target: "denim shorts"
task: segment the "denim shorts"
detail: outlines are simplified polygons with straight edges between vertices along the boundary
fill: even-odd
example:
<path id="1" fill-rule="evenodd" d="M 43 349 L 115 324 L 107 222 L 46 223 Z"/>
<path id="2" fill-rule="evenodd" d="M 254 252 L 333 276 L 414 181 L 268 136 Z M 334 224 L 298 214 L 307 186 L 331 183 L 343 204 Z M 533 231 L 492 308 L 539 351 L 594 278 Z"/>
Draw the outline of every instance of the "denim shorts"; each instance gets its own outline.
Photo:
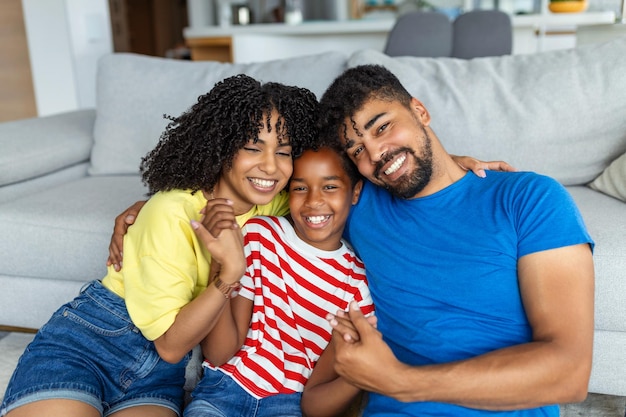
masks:
<path id="1" fill-rule="evenodd" d="M 40 400 L 53 399 L 68 399 L 82 401 L 97 409 L 105 416 L 126 408 L 141 405 L 155 405 L 172 409 L 180 416 L 184 398 L 185 366 L 191 354 L 176 364 L 169 364 L 159 357 L 153 342 L 147 340 L 133 324 L 126 309 L 124 300 L 104 287 L 98 280 L 86 285 L 77 298 L 61 307 L 39 331 L 21 357 L 6 390 L 0 412 L 2 416 L 17 407 Z"/>
<path id="2" fill-rule="evenodd" d="M 185 408 L 184 417 L 238 417 L 242 416 L 251 417 L 302 417 L 300 402 L 302 393 L 284 394 L 278 394 L 260 399 L 255 398 L 240 386 L 229 376 L 220 371 L 205 368 L 203 376 L 191 395 L 192 399 L 189 405 Z"/>

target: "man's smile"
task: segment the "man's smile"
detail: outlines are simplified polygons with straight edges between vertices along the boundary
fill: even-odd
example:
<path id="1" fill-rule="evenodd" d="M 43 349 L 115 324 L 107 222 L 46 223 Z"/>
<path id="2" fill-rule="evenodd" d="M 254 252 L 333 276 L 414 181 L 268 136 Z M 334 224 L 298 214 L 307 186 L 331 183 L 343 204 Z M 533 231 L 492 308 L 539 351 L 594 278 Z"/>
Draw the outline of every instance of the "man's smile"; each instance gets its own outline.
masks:
<path id="1" fill-rule="evenodd" d="M 406 154 L 403 154 L 395 161 L 384 171 L 385 175 L 390 175 L 396 172 L 402 165 L 406 159 Z"/>

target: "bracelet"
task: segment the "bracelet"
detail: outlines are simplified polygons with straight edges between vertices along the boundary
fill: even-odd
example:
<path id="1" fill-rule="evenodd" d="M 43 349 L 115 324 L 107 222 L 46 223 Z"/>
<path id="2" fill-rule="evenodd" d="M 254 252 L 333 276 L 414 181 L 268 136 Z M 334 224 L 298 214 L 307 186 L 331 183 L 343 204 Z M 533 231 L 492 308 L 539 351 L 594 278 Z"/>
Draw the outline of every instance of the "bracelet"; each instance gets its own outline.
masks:
<path id="1" fill-rule="evenodd" d="M 237 296 L 241 286 L 240 282 L 238 280 L 236 283 L 230 284 L 225 283 L 220 279 L 219 274 L 214 279 L 213 283 L 218 290 L 224 295 L 225 299 L 233 298 Z"/>

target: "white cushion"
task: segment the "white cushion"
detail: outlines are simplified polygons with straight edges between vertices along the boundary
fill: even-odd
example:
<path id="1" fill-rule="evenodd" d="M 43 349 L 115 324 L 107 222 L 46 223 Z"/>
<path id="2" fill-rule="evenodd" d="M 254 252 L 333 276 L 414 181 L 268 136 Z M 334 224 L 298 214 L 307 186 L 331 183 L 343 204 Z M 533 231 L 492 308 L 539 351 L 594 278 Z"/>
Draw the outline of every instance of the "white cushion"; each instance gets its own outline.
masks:
<path id="1" fill-rule="evenodd" d="M 626 202 L 626 152 L 608 166 L 598 178 L 589 184 L 591 188 Z"/>
<path id="2" fill-rule="evenodd" d="M 308 88 L 319 97 L 333 79 L 344 70 L 347 56 L 336 51 L 320 54 L 266 62 L 245 64 L 232 64 L 207 61 L 192 62 L 121 53 L 104 56 L 99 62 L 97 81 L 97 116 L 94 131 L 95 142 L 91 156 L 90 175 L 137 173 L 141 158 L 155 146 L 168 121 L 162 115 L 178 116 L 194 104 L 199 96 L 207 92 L 220 80 L 243 72 L 262 82 L 272 81 Z"/>
<path id="3" fill-rule="evenodd" d="M 364 64 L 381 64 L 396 74 L 411 94 L 423 102 L 432 115 L 432 127 L 448 151 L 454 154 L 469 155 L 485 160 L 505 160 L 521 170 L 532 170 L 554 177 L 565 185 L 586 184 L 598 176 L 626 147 L 626 37 L 602 44 L 585 46 L 576 49 L 545 52 L 536 54 L 481 58 L 466 60 L 447 58 L 388 57 L 376 51 L 363 51 L 353 54 L 349 60 L 348 67 Z"/>

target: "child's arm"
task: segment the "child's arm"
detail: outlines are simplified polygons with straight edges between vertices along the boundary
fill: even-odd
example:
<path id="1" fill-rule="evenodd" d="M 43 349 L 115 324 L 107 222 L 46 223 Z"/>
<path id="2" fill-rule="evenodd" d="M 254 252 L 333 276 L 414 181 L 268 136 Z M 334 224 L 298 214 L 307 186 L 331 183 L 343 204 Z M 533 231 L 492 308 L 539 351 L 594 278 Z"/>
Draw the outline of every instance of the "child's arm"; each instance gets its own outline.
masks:
<path id="1" fill-rule="evenodd" d="M 204 358 L 208 359 L 214 366 L 219 366 L 226 362 L 240 349 L 244 342 L 248 331 L 252 314 L 253 304 L 253 300 L 240 296 L 228 299 L 225 308 L 214 327 L 202 341 L 201 345 Z"/>
<path id="2" fill-rule="evenodd" d="M 301 403 L 302 412 L 305 417 L 323 417 L 336 416 L 347 410 L 359 395 L 360 389 L 350 384 L 336 373 L 334 369 L 334 358 L 335 354 L 333 341 L 332 339 L 320 357 L 307 383 L 304 388 Z M 334 334 L 333 338 L 339 336 Z"/>

